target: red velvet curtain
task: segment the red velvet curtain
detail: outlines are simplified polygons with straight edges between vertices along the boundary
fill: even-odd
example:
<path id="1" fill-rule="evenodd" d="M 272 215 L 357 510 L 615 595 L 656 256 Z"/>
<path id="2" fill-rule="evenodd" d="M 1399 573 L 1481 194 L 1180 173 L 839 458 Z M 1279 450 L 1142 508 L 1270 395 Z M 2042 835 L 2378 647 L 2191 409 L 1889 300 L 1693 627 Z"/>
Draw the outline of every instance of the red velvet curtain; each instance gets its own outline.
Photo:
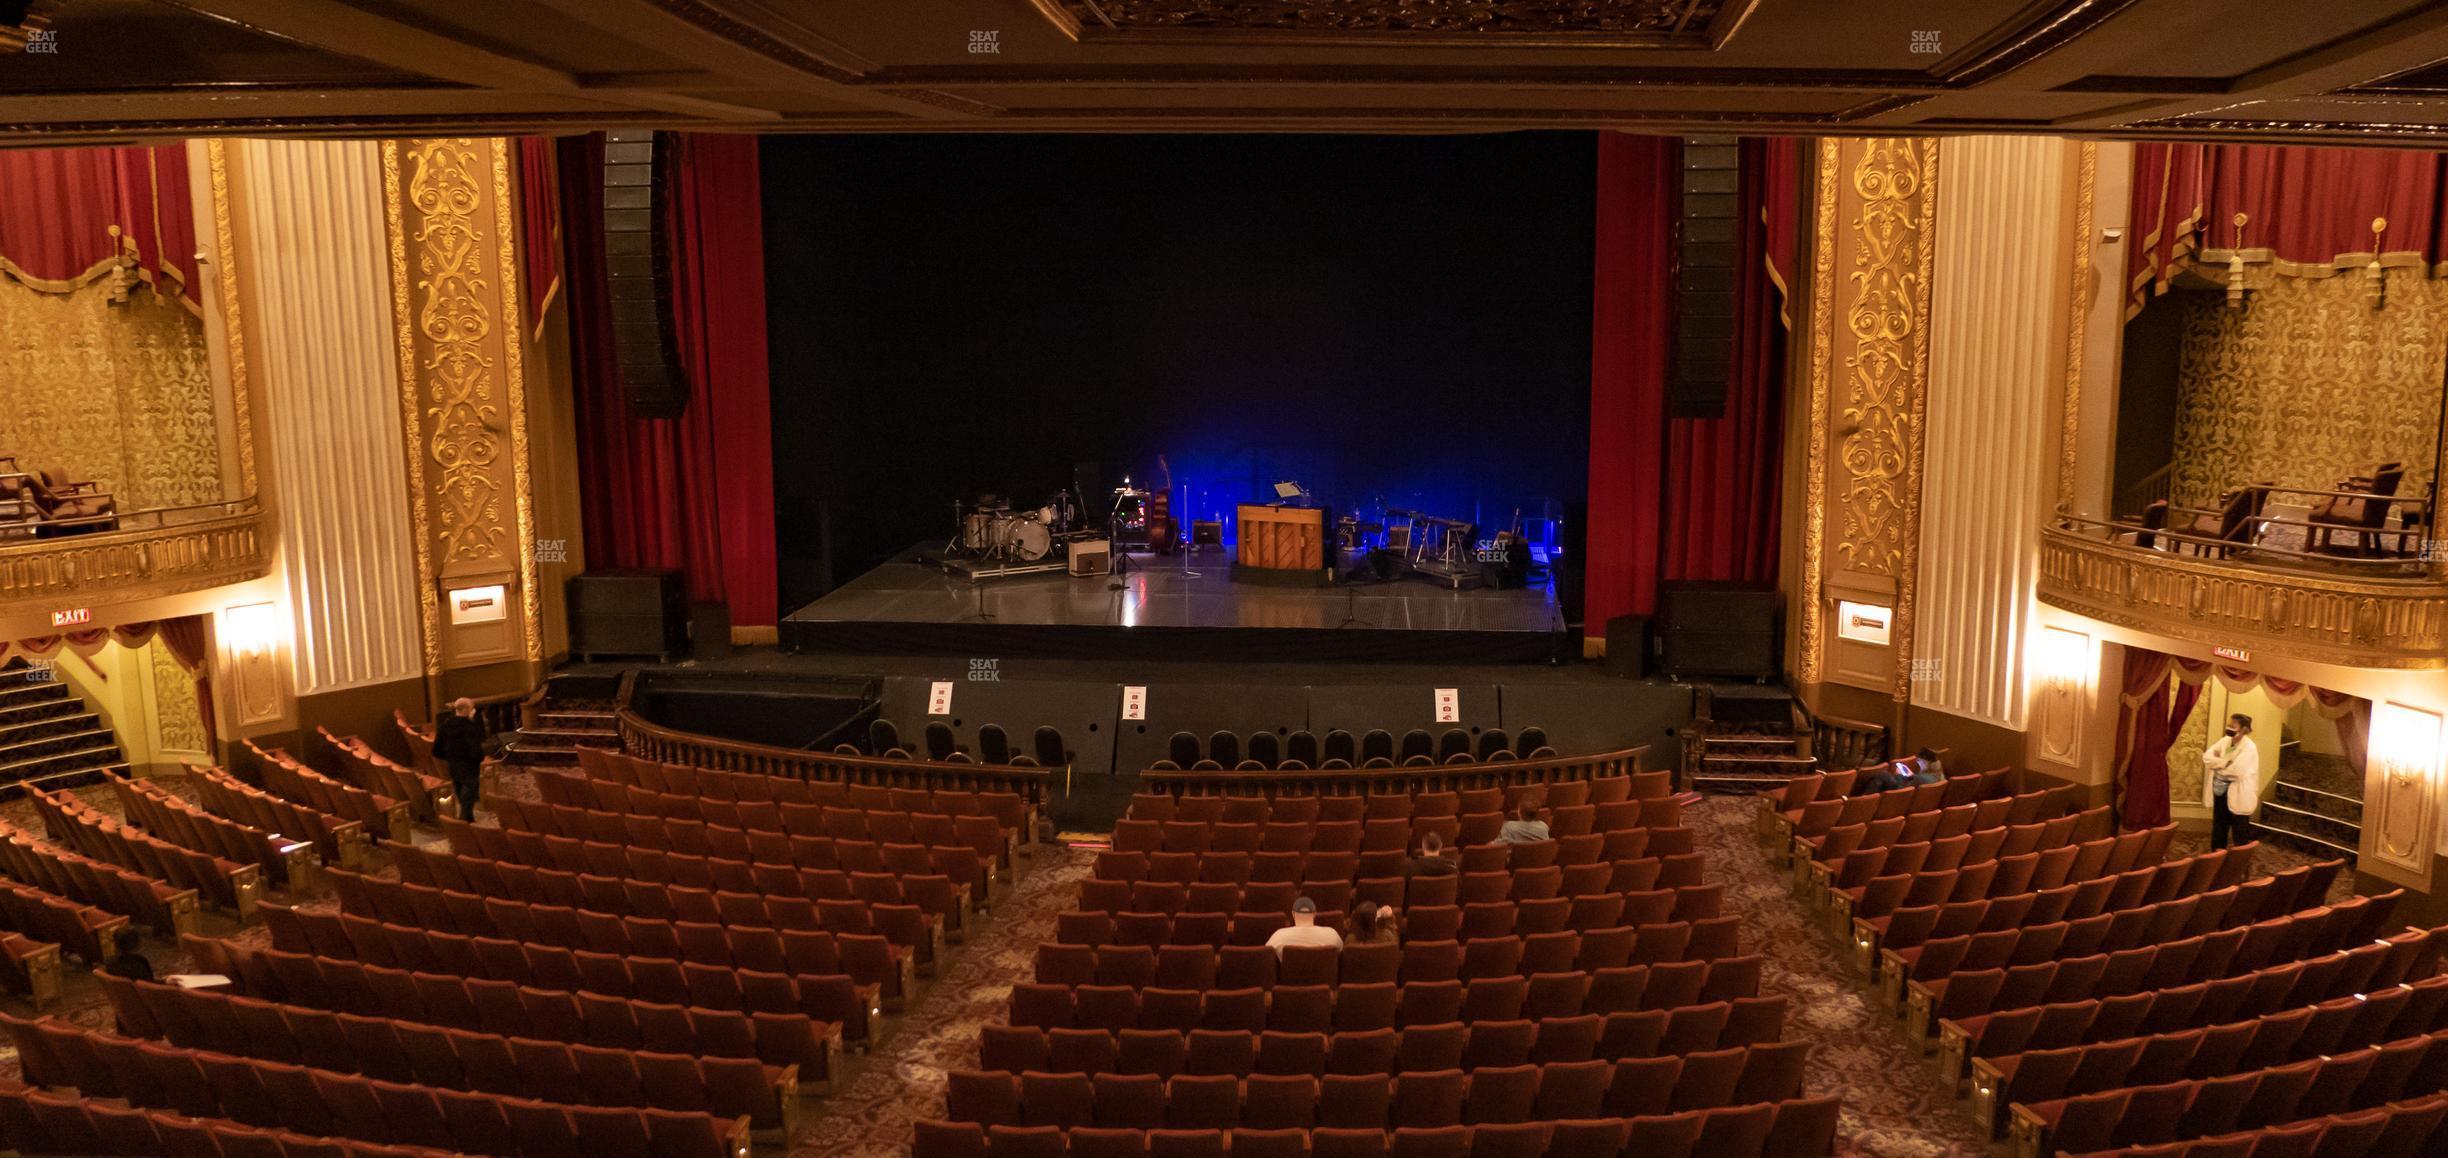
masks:
<path id="1" fill-rule="evenodd" d="M 1722 418 L 1671 418 L 1667 461 L 1664 576 L 1670 580 L 1718 580 L 1765 584 L 1777 578 L 1784 366 L 1783 330 L 1779 312 L 1782 295 L 1773 267 L 1778 222 L 1791 223 L 1796 212 L 1795 159 L 1798 141 L 1749 138 L 1740 141 L 1733 353 Z"/>
<path id="2" fill-rule="evenodd" d="M 201 715 L 206 753 L 217 752 L 217 737 L 212 702 L 207 635 L 203 615 L 192 615 L 160 621 L 157 637 L 180 665 L 192 673 L 197 706 Z"/>
<path id="3" fill-rule="evenodd" d="M 745 136 L 678 134 L 667 170 L 668 228 L 678 348 L 692 385 L 688 409 L 679 419 L 635 419 L 628 414 L 616 372 L 604 278 L 601 188 L 603 141 L 597 134 L 564 140 L 559 151 L 564 266 L 577 400 L 586 556 L 591 567 L 674 567 L 684 572 L 691 600 L 725 602 L 735 625 L 767 627 L 779 621 L 764 300 L 760 181 L 755 140 Z"/>
<path id="4" fill-rule="evenodd" d="M 2162 292 L 2185 258 L 2204 250 L 2239 250 L 2248 261 L 2270 260 L 2320 268 L 2367 262 L 2374 252 L 2373 220 L 2384 217 L 2388 225 L 2378 247 L 2385 263 L 2436 271 L 2448 255 L 2448 157 L 2432 152 L 2291 146 L 2142 143 L 2135 146 L 2135 167 L 2130 199 L 2133 244 L 2128 247 L 2128 313 L 2137 312 L 2151 293 Z M 2248 217 L 2241 229 L 2232 221 L 2239 212 Z"/>
<path id="5" fill-rule="evenodd" d="M 0 272 L 41 289 L 59 293 L 106 275 L 123 257 L 133 264 L 133 273 L 166 295 L 198 303 L 190 283 L 197 244 L 185 145 L 0 150 Z"/>
<path id="6" fill-rule="evenodd" d="M 532 326 L 540 331 L 551 306 L 562 290 L 560 272 L 563 240 L 561 234 L 558 176 L 554 162 L 555 144 L 549 137 L 530 136 L 517 139 L 521 198 L 520 211 L 522 243 L 519 247 Z"/>
<path id="7" fill-rule="evenodd" d="M 1589 506 L 1585 552 L 1585 633 L 1602 637 L 1609 618 L 1654 610 L 1658 580 L 1667 439 L 1666 392 L 1672 316 L 1674 232 L 1681 151 L 1677 139 L 1606 132 L 1598 137 L 1590 425 Z"/>
<path id="8" fill-rule="evenodd" d="M 2172 656 L 2147 649 L 2128 647 L 2125 651 L 2116 780 L 2122 826 L 2130 830 L 2153 828 L 2170 822 L 2168 750 L 2177 731 L 2190 716 L 2201 692 L 2198 683 L 2178 681 L 2172 690 L 2168 677 L 2177 661 Z"/>

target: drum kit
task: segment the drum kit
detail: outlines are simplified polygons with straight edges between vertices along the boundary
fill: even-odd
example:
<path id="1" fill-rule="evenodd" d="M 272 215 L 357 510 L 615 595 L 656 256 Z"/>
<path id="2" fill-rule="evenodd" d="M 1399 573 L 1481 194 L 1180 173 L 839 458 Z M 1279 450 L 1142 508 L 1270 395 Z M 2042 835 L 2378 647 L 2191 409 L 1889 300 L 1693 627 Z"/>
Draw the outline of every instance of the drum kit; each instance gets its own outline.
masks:
<path id="1" fill-rule="evenodd" d="M 946 552 L 1005 565 L 1039 563 L 1054 552 L 1059 538 L 1070 532 L 1074 512 L 1068 492 L 1059 492 L 1055 501 L 1034 509 L 1014 509 L 998 496 L 983 496 L 976 504 L 958 504 L 957 530 Z"/>

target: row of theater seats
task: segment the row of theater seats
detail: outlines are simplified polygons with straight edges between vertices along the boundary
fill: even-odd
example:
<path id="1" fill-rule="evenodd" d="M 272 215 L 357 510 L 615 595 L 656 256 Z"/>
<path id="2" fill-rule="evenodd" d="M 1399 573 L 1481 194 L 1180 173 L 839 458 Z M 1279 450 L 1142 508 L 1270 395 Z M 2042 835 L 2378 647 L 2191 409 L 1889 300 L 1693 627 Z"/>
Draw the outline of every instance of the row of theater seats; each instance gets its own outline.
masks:
<path id="1" fill-rule="evenodd" d="M 1260 1075 L 1388 1074 L 1409 1071 L 1485 1068 L 1680 1055 L 1780 1041 L 1788 999 L 1778 995 L 1617 1012 L 1409 1024 L 1398 1028 L 1306 1030 L 1266 1029 L 1047 1027 L 1022 1024 L 985 1026 L 980 1051 L 980 1068 L 1013 1072 Z"/>
<path id="2" fill-rule="evenodd" d="M 1222 883 L 1239 884 L 1321 880 L 1358 880 L 1402 875 L 1410 870 L 1410 848 L 1318 848 L 1313 837 L 1307 841 L 1289 840 L 1281 843 L 1309 845 L 1278 850 L 1265 848 L 1252 852 L 1209 849 L 1205 851 L 1154 851 L 1108 848 L 1097 852 L 1093 873 L 1095 879 L 1168 883 Z M 1681 827 L 1635 827 L 1615 831 L 1516 843 L 1466 844 L 1454 850 L 1453 865 L 1460 874 L 1530 871 L 1553 866 L 1575 867 L 1646 857 L 1690 857 L 1694 846 L 1691 831 Z"/>
<path id="3" fill-rule="evenodd" d="M 1465 847 L 1494 843 L 1509 816 L 1494 811 L 1447 816 L 1303 822 L 1229 822 L 1116 820 L 1112 847 L 1127 852 L 1278 852 L 1402 851 L 1415 847 L 1433 833 L 1446 846 Z M 1555 807 L 1543 815 L 1552 837 L 1557 839 L 1680 826 L 1680 801 L 1664 799 Z"/>
<path id="4" fill-rule="evenodd" d="M 1543 728 L 1529 727 L 1512 737 L 1503 729 L 1472 730 L 1456 727 L 1432 735 L 1427 729 L 1410 729 L 1398 737 L 1386 729 L 1372 729 L 1358 735 L 1343 729 L 1330 729 L 1321 736 L 1311 730 L 1251 732 L 1245 737 L 1230 731 L 1213 732 L 1204 743 L 1191 732 L 1174 732 L 1167 740 L 1167 757 L 1151 766 L 1158 770 L 1283 770 L 1502 762 L 1522 758 L 1537 759 L 1555 755 Z"/>
<path id="5" fill-rule="evenodd" d="M 631 814 L 588 811 L 567 806 L 503 799 L 493 805 L 503 828 L 602 844 L 621 844 L 684 855 L 823 868 L 840 867 L 847 855 L 842 846 L 855 841 L 869 845 L 896 843 L 925 848 L 964 846 L 989 859 L 998 876 L 1009 876 L 1011 838 L 988 817 L 935 817 L 950 824 L 950 836 L 932 828 L 921 838 L 915 814 L 863 813 L 867 817 L 901 817 L 909 822 L 908 840 L 887 842 L 867 837 L 850 838 L 715 826 L 698 821 L 665 820 Z"/>
<path id="6" fill-rule="evenodd" d="M 1645 984 L 1655 991 L 1671 991 L 1666 977 L 1756 976 L 1758 957 L 1720 954 L 1631 964 L 1614 958 L 1636 949 L 1638 940 L 1609 929 L 1594 937 L 1491 938 L 1476 955 L 1452 942 L 1417 942 L 1411 945 L 1352 944 L 1341 947 L 1241 945 L 1223 946 L 1042 943 L 1037 950 L 1034 977 L 1040 983 L 1063 987 L 1094 985 L 1176 990 L 1264 990 L 1276 987 L 1402 985 L 1529 977 L 1535 986 L 1574 993 L 1607 993 L 1610 985 L 1628 985 L 1636 996 Z M 1655 942 L 1661 951 L 1676 942 L 1684 925 L 1656 925 Z M 1710 925 L 1711 949 L 1725 948 L 1728 925 Z M 1602 955 L 1612 962 L 1580 966 L 1583 954 Z M 1599 1013 L 1617 1007 L 1603 1001 Z"/>
<path id="7" fill-rule="evenodd" d="M 124 824 L 72 793 L 55 794 L 29 786 L 27 796 L 53 844 L 129 869 L 150 879 L 193 890 L 210 903 L 244 917 L 251 912 L 261 886 L 261 869 L 254 863 L 236 863 L 211 853 L 186 848 Z"/>
<path id="8" fill-rule="evenodd" d="M 536 886 L 557 903 L 576 903 L 560 896 L 584 896 L 593 879 L 619 879 L 639 914 L 658 917 L 662 907 L 679 911 L 678 891 L 758 891 L 786 896 L 861 896 L 933 906 L 933 896 L 943 890 L 984 912 L 994 887 L 994 860 L 965 845 L 878 845 L 870 840 L 813 840 L 782 849 L 784 859 L 729 859 L 623 845 L 443 820 L 443 831 L 458 854 L 439 858 L 429 850 L 417 859 L 412 882 L 483 894 L 515 887 L 501 874 L 536 868 Z M 664 889 L 663 906 L 647 893 Z M 876 896 L 876 891 L 901 891 L 902 896 Z"/>
<path id="9" fill-rule="evenodd" d="M 195 889 L 176 887 L 132 870 L 45 843 L 0 820 L 0 873 L 50 894 L 93 906 L 137 921 L 166 936 L 195 928 L 200 900 Z"/>
<path id="10" fill-rule="evenodd" d="M 1526 803 L 1552 808 L 1666 799 L 1673 796 L 1671 771 L 1651 771 L 1583 779 L 1493 787 L 1416 792 L 1375 792 L 1351 795 L 1176 795 L 1160 792 L 1132 794 L 1125 818 L 1138 821 L 1252 824 L 1306 824 L 1324 822 L 1454 817 L 1467 814 L 1508 813 Z"/>
<path id="11" fill-rule="evenodd" d="M 1464 910 L 1454 906 L 1408 911 L 1400 918 L 1407 926 L 1400 947 L 1406 972 L 1431 962 L 1518 962 L 1524 971 L 1541 971 L 1578 962 L 1583 970 L 1633 962 L 1733 956 L 1738 918 L 1714 916 L 1722 901 L 1722 885 L 1622 894 L 1626 913 L 1665 905 L 1670 916 L 1690 912 L 1710 914 L 1681 920 L 1619 924 L 1582 930 L 1565 927 L 1534 933 L 1500 932 L 1503 911 L 1473 926 Z M 1120 913 L 1073 911 L 1057 915 L 1057 943 L 1084 946 L 1105 945 L 1263 947 L 1273 932 L 1291 922 L 1283 911 L 1234 913 Z M 1320 908 L 1316 911 L 1317 926 L 1340 930 L 1345 920 L 1341 909 Z M 1558 918 L 1569 918 L 1569 901 L 1559 898 L 1545 911 Z M 1463 939 L 1468 927 L 1495 935 Z"/>
<path id="12" fill-rule="evenodd" d="M 727 1118 L 747 1117 L 755 1129 L 781 1131 L 798 1116 L 800 1072 L 796 1064 L 771 1065 L 755 1058 L 702 1057 L 690 1052 L 571 1043 L 377 1017 L 347 1016 L 105 976 L 105 984 L 122 1033 L 175 1046 L 431 1087 L 528 1097 L 574 1105 L 632 1106 L 698 1110 Z"/>
<path id="13" fill-rule="evenodd" d="M 885 983 L 905 972 L 902 962 L 929 976 L 939 962 L 943 943 L 941 922 L 916 905 L 871 901 L 664 890 L 647 883 L 581 878 L 606 887 L 583 890 L 573 905 L 519 895 L 489 896 L 344 873 L 333 874 L 344 913 L 381 921 L 482 936 L 644 956 L 672 957 L 715 963 L 738 961 L 763 970 L 806 943 L 840 944 L 864 982 Z M 701 905 L 685 918 L 674 908 L 675 902 Z"/>
<path id="14" fill-rule="evenodd" d="M 999 724 L 985 723 L 976 730 L 974 744 L 964 746 L 948 723 L 934 719 L 923 726 L 916 744 L 904 739 L 895 725 L 880 717 L 869 722 L 865 748 L 849 743 L 838 745 L 835 752 L 907 760 L 925 760 L 944 763 L 979 763 L 998 766 L 1059 768 L 1069 763 L 1071 755 L 1060 730 L 1049 725 L 1034 728 L 1025 749 L 1013 740 L 1009 732 Z"/>
<path id="15" fill-rule="evenodd" d="M 1144 873 L 1099 865 L 1096 876 L 1083 883 L 1077 904 L 1080 910 L 1114 912 L 1232 912 L 1289 909 L 1296 895 L 1309 895 L 1308 884 L 1332 891 L 1353 902 L 1366 901 L 1393 908 L 1471 906 L 1593 897 L 1701 885 L 1703 861 L 1698 854 L 1670 857 L 1642 857 L 1584 864 L 1404 877 L 1398 871 L 1364 874 L 1357 854 L 1317 854 L 1310 863 L 1319 865 L 1318 876 L 1246 882 L 1231 879 L 1233 865 L 1205 864 L 1201 870 L 1227 879 L 1189 883 L 1148 879 Z"/>
<path id="16" fill-rule="evenodd" d="M 836 1080 L 845 1027 L 798 1012 L 749 1011 L 653 1001 L 585 991 L 531 986 L 508 980 L 419 972 L 273 949 L 255 949 L 192 936 L 183 940 L 200 965 L 232 978 L 237 993 L 231 1000 L 280 1004 L 291 1024 L 313 1023 L 316 1010 L 340 1017 L 379 1018 L 543 1040 L 625 1049 L 648 1049 L 706 1057 L 755 1058 L 774 1065 L 796 1065 L 809 1083 Z M 176 1016 L 177 1007 L 154 1006 L 154 1016 L 165 1025 Z M 220 1032 L 242 1032 L 237 1021 L 223 1021 Z M 242 1019 L 243 1004 L 232 1009 Z"/>
<path id="17" fill-rule="evenodd" d="M 2436 1093 L 2358 1112 L 2348 1112 L 2278 1126 L 2193 1141 L 2119 1148 L 2077 1158 L 2105 1158 L 2111 1153 L 2126 1158 L 2428 1158 L 2448 1150 L 2448 1093 Z"/>
<path id="18" fill-rule="evenodd" d="M 2166 860 L 2174 828 L 2117 833 L 2104 809 L 2061 817 L 2035 848 L 1981 840 L 1978 825 L 1947 832 L 1945 789 L 1853 794 L 1853 775 L 1804 776 L 1761 801 L 1762 839 L 1794 862 L 1796 888 L 1805 904 L 1822 908 L 1907 1021 L 1907 1037 L 1937 1040 L 1940 1072 L 1952 1088 L 1968 1079 L 1976 1114 L 1994 1130 L 2010 1129 L 2021 1157 L 2159 1146 L 2152 1153 L 2193 1153 L 2186 1140 L 2219 1134 L 2199 1152 L 2232 1156 L 2423 1154 L 2437 1121 L 2385 1109 L 2403 1098 L 2429 1096 L 2448 1082 L 2448 1053 L 2435 1059 L 2434 1037 L 2448 1024 L 2448 988 L 2435 979 L 2448 930 L 2395 930 L 2396 892 L 2325 903 L 2343 864 L 2332 861 L 2254 877 L 2252 846 Z"/>
<path id="19" fill-rule="evenodd" d="M 1051 1030 L 1149 1030 L 1239 1032 L 1354 1033 L 1438 1026 L 1453 1022 L 1514 1023 L 1526 1046 L 1538 1035 L 1553 1034 L 1557 1043 L 1578 1042 L 1595 1031 L 1596 1049 L 1611 1054 L 1634 1049 L 1655 1029 L 1648 1015 L 1662 1013 L 1669 1028 L 1686 1015 L 1697 1025 L 1722 1024 L 1738 1015 L 1766 1019 L 1783 1006 L 1758 1002 L 1758 958 L 1616 967 L 1596 972 L 1433 981 L 1198 990 L 1112 985 L 1024 984 L 1013 988 L 1009 1024 Z"/>
<path id="20" fill-rule="evenodd" d="M 193 1119 L 171 1111 L 125 1107 L 75 1096 L 55 1094 L 0 1080 L 0 1135 L 23 1152 L 141 1158 L 175 1155 L 211 1158 L 451 1158 L 451 1151 L 307 1135 L 287 1130 L 269 1130 L 218 1119 Z"/>
<path id="21" fill-rule="evenodd" d="M 189 764 L 188 778 L 207 812 L 291 840 L 309 841 L 323 862 L 353 869 L 363 865 L 371 841 L 362 823 L 321 811 L 305 803 L 285 798 L 235 778 L 221 769 Z"/>
<path id="22" fill-rule="evenodd" d="M 1613 1061 L 1599 1060 L 1460 1069 L 1407 1069 L 1391 1074 L 1176 1075 L 955 1070 L 948 1073 L 947 1120 L 993 1125 L 1197 1129 L 1431 1128 L 1562 1119 L 1633 1118 L 1799 1098 L 1809 1045 L 1793 1042 Z"/>
<path id="23" fill-rule="evenodd" d="M 2250 878 L 2257 841 L 2076 881 L 1993 891 L 1995 872 L 1970 880 L 1958 869 L 1878 877 L 1849 898 L 1857 963 L 1867 971 L 1879 971 L 1884 953 L 1947 937 L 1967 936 L 2030 924 L 2083 919 L 2231 886 L 2239 888 L 2235 905 L 2248 911 L 2282 912 L 2306 906 L 2327 895 L 2342 860 L 2294 868 L 2263 878 Z"/>
<path id="24" fill-rule="evenodd" d="M 357 736 L 339 736 L 318 725 L 318 734 L 331 746 L 339 776 L 369 792 L 408 804 L 413 819 L 429 824 L 456 810 L 456 792 L 448 779 L 392 761 Z"/>
<path id="25" fill-rule="evenodd" d="M 2013 794 L 2011 769 L 1995 769 L 1947 778 L 1937 785 L 1916 785 L 1884 792 L 1867 789 L 1858 795 L 1854 791 L 1866 771 L 1845 769 L 1792 775 L 1782 786 L 1758 794 L 1758 831 L 1774 863 L 1785 864 L 1795 835 L 1804 835 L 1798 828 L 1806 811 L 1811 816 L 1809 836 L 1824 832 L 1846 808 L 1867 808 L 1872 815 L 1852 817 L 1857 820 L 1977 802 Z"/>
<path id="26" fill-rule="evenodd" d="M 1169 1158 L 1459 1158 L 1811 1158 L 1832 1153 L 1841 1106 L 1838 1098 L 1820 1097 L 1629 1119 L 1609 1118 L 1440 1127 L 1277 1129 L 1241 1128 L 1200 1130 L 1038 1127 L 918 1121 L 913 1152 L 916 1158 Z"/>
<path id="27" fill-rule="evenodd" d="M 584 1151 L 609 1155 L 687 1155 L 691 1158 L 745 1158 L 750 1123 L 701 1111 L 559 1103 L 514 1096 L 404 1083 L 85 1031 L 50 1019 L 26 1020 L 0 1012 L 0 1027 L 15 1041 L 26 1080 L 42 1086 L 72 1088 L 85 1099 L 121 1099 L 131 1107 L 174 1110 L 191 1118 L 214 1118 L 313 1135 L 513 1158 L 564 1156 Z"/>
<path id="28" fill-rule="evenodd" d="M 127 822 L 162 840 L 236 864 L 252 864 L 260 870 L 261 878 L 274 887 L 287 890 L 311 883 L 314 845 L 220 817 L 151 782 L 112 779 L 110 785 Z"/>
<path id="29" fill-rule="evenodd" d="M 834 780 L 809 780 L 664 763 L 601 749 L 579 748 L 579 769 L 586 778 L 708 801 L 810 804 L 880 811 L 969 815 L 984 811 L 1026 841 L 1033 838 L 1034 799 L 1008 787 L 957 787 L 964 778 L 959 769 L 938 769 L 940 783 L 881 786 Z M 903 775 L 914 776 L 921 770 L 910 770 Z"/>
<path id="30" fill-rule="evenodd" d="M 91 480 L 70 480 L 63 474 L 40 468 L 21 468 L 13 456 L 0 455 L 0 540 L 22 537 L 54 537 L 116 530 L 118 523 L 115 499 Z"/>
<path id="31" fill-rule="evenodd" d="M 711 829 L 906 844 L 968 844 L 1007 867 L 1010 851 L 1020 842 L 1019 833 L 998 813 L 1021 811 L 999 807 L 1018 800 L 1009 794 L 936 793 L 930 808 L 913 811 L 891 806 L 703 800 L 539 771 L 535 778 L 543 806 L 528 802 L 504 818 L 505 825 L 601 840 L 634 839 L 634 832 L 657 827 L 686 829 L 699 824 Z"/>
<path id="32" fill-rule="evenodd" d="M 257 758 L 254 773 L 265 791 L 287 800 L 302 803 L 328 815 L 356 822 L 370 839 L 411 839 L 411 806 L 406 800 L 343 782 L 312 768 L 281 749 L 264 749 L 245 741 Z"/>

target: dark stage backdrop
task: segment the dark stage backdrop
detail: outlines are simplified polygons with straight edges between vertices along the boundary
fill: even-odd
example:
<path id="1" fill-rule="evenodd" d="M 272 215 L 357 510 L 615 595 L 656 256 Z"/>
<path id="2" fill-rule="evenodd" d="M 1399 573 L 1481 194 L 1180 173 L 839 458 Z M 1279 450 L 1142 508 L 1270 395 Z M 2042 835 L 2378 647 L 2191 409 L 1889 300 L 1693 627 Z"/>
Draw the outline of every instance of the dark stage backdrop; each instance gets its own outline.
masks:
<path id="1" fill-rule="evenodd" d="M 1165 136 L 769 136 L 762 141 L 777 500 L 786 612 L 920 539 L 948 533 L 954 499 L 992 490 L 1033 506 L 1067 484 L 1075 461 L 1102 462 L 1106 486 L 1148 476 L 1160 451 L 1172 460 L 1178 516 L 1207 516 L 1288 477 L 1340 511 L 1386 503 L 1477 519 L 1488 528 L 1582 499 L 1587 480 L 1595 141 L 1589 133 L 1435 137 Z"/>

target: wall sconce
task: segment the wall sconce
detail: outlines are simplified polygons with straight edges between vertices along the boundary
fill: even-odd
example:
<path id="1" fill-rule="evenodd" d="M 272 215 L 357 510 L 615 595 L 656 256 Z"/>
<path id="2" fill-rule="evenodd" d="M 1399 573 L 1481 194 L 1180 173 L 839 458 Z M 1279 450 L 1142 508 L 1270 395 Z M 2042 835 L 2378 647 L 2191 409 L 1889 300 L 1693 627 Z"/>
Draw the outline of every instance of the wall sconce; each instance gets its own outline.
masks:
<path id="1" fill-rule="evenodd" d="M 286 633 L 277 604 L 269 602 L 230 607 L 224 611 L 223 625 L 231 650 L 240 656 L 276 651 Z"/>
<path id="2" fill-rule="evenodd" d="M 2040 703 L 2042 752 L 2049 758 L 2071 763 L 2076 761 L 2081 735 L 2080 720 L 2083 695 L 2091 673 L 2090 639 L 2085 633 L 2048 625 L 2041 630 L 2031 665 Z"/>
<path id="3" fill-rule="evenodd" d="M 2227 272 L 2226 303 L 2230 309 L 2241 308 L 2245 295 L 2244 277 L 2245 265 L 2242 254 L 2244 247 L 2244 229 L 2249 221 L 2249 215 L 2238 211 L 2232 218 L 2233 238 Z"/>
<path id="4" fill-rule="evenodd" d="M 2432 787 L 2437 782 L 2442 764 L 2442 719 L 2437 713 L 2385 701 L 2375 704 L 2367 747 L 2367 779 L 2379 789 L 2378 816 L 2379 853 L 2392 860 L 2413 863 L 2430 856 L 2424 834 Z"/>

